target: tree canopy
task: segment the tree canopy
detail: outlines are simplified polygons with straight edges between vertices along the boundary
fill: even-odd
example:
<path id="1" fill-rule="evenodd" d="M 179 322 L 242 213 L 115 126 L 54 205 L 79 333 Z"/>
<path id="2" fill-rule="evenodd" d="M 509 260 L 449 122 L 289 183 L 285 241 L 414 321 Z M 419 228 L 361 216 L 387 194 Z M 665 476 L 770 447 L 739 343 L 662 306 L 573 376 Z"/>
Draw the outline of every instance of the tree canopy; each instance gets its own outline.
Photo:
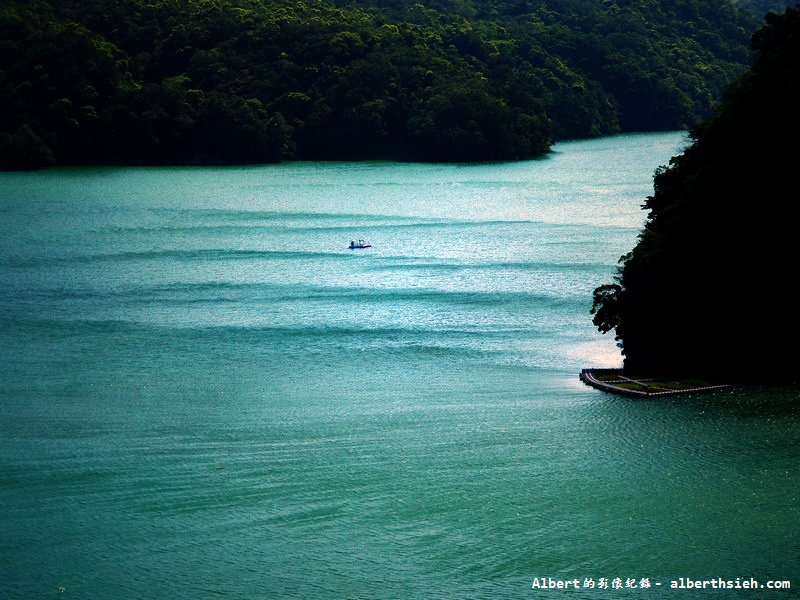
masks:
<path id="1" fill-rule="evenodd" d="M 59 164 L 247 163 L 299 159 L 389 158 L 434 161 L 467 161 L 527 158 L 545 154 L 555 140 L 631 131 L 685 129 L 711 114 L 725 84 L 743 72 L 748 64 L 747 42 L 761 20 L 727 0 L 434 0 L 424 3 L 407 0 L 0 0 L 0 167 L 8 169 Z"/>
<path id="2" fill-rule="evenodd" d="M 797 141 L 800 137 L 800 5 L 782 15 L 768 14 L 765 25 L 752 36 L 754 59 L 752 68 L 731 86 L 715 114 L 692 129 L 693 145 L 655 174 L 654 192 L 643 207 L 650 211 L 636 247 L 622 259 L 616 282 L 599 287 L 594 294 L 594 322 L 602 332 L 616 331 L 628 371 L 723 377 L 733 381 L 796 381 L 798 373 L 795 344 L 799 334 L 794 297 L 797 251 Z"/>

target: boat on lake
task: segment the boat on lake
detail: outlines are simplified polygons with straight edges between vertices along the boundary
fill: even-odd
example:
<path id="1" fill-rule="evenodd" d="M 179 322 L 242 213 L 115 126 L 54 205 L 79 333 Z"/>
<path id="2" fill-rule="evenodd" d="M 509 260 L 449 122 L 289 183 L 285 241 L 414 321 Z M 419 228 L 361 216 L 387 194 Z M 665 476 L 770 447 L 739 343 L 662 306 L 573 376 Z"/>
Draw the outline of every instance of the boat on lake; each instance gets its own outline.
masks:
<path id="1" fill-rule="evenodd" d="M 349 249 L 356 249 L 371 248 L 371 244 L 368 241 L 361 239 L 357 241 L 351 240 L 350 242 Z"/>

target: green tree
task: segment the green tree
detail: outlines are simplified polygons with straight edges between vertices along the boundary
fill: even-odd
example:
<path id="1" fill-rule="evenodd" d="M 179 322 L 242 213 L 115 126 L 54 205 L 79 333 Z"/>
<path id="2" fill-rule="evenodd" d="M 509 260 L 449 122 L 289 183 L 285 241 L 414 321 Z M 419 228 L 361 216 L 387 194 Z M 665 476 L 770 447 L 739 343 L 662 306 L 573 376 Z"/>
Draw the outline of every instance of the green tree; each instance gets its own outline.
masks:
<path id="1" fill-rule="evenodd" d="M 746 68 L 748 36 L 758 21 L 727 0 L 677 0 L 597 2 L 593 0 L 437 0 L 427 3 L 374 0 L 223 0 L 183 2 L 175 0 L 0 0 L 0 129 L 8 147 L 25 124 L 58 164 L 226 162 L 286 159 L 398 158 L 418 160 L 491 160 L 535 157 L 547 153 L 553 141 L 626 131 L 685 128 L 710 115 L 724 85 Z"/>
<path id="2" fill-rule="evenodd" d="M 55 164 L 55 158 L 49 146 L 26 124 L 21 126 L 18 131 L 13 134 L 0 132 L 0 167 L 4 170 L 15 170 L 46 167 Z"/>
<path id="3" fill-rule="evenodd" d="M 716 114 L 692 130 L 694 143 L 654 177 L 654 193 L 644 205 L 650 212 L 637 246 L 623 258 L 616 283 L 600 287 L 594 293 L 594 323 L 602 333 L 614 330 L 625 356 L 625 370 L 725 377 L 734 380 L 795 380 L 799 372 L 794 355 L 786 345 L 799 334 L 793 301 L 793 276 L 797 254 L 794 230 L 798 212 L 794 191 L 796 160 L 790 149 L 800 133 L 800 11 L 788 9 L 784 15 L 769 15 L 766 24 L 753 37 L 754 62 L 751 70 L 733 84 Z"/>

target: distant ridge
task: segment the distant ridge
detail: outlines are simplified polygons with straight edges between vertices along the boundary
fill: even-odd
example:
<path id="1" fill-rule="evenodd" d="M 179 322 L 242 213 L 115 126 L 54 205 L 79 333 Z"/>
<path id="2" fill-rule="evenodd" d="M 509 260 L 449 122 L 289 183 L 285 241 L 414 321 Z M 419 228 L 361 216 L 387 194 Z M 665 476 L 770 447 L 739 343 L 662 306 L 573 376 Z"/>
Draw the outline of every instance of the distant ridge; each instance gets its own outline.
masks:
<path id="1" fill-rule="evenodd" d="M 3 50 L 0 54 L 0 169 L 96 164 L 236 164 L 302 160 L 361 160 L 384 159 L 435 162 L 465 162 L 525 159 L 545 155 L 556 141 L 628 132 L 685 130 L 711 113 L 725 85 L 748 68 L 748 41 L 762 18 L 728 0 L 666 0 L 603 2 L 592 0 L 509 2 L 503 0 L 355 1 L 225 0 L 194 2 L 152 2 L 144 0 L 7 0 L 0 9 Z"/>

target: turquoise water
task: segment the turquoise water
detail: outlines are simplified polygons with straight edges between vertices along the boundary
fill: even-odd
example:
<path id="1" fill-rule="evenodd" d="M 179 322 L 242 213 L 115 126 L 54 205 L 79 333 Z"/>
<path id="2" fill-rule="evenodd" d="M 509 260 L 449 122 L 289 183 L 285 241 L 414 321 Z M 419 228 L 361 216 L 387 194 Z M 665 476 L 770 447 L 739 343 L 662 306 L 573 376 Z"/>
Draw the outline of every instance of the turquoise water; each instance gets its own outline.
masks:
<path id="1" fill-rule="evenodd" d="M 645 216 L 639 207 L 652 189 L 652 173 L 684 146 L 682 134 L 666 133 L 563 143 L 545 160 L 468 166 L 376 163 L 302 163 L 241 168 L 81 169 L 0 175 L 0 598 L 443 598 L 796 597 L 800 584 L 800 397 L 792 388 L 765 388 L 642 402 L 605 395 L 578 382 L 580 368 L 621 364 L 614 341 L 595 332 L 588 312 L 593 288 L 610 280 L 619 257 L 633 247 Z M 678 579 L 758 581 L 764 589 L 671 590 Z M 541 578 L 580 581 L 580 590 L 533 589 Z M 350 239 L 370 239 L 371 249 L 348 251 Z M 769 580 L 792 581 L 790 590 L 767 590 Z"/>

